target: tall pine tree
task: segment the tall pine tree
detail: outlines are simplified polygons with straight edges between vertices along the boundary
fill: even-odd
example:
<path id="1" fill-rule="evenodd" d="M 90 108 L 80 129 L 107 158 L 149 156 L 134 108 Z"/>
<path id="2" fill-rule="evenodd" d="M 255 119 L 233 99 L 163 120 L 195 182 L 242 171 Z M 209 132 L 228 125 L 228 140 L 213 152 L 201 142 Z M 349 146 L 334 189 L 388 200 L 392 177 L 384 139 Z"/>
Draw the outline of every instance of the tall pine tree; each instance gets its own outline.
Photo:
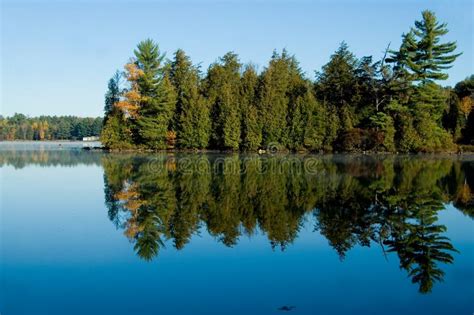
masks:
<path id="1" fill-rule="evenodd" d="M 211 119 L 212 123 L 211 142 L 211 146 L 214 148 L 236 150 L 239 148 L 240 140 L 240 127 L 241 122 L 240 115 L 240 73 L 241 65 L 235 53 L 229 52 L 221 58 L 218 62 L 211 65 L 208 71 L 205 84 L 205 92 L 211 107 Z"/>
<path id="2" fill-rule="evenodd" d="M 292 112 L 296 104 L 296 99 L 299 94 L 298 89 L 304 81 L 297 60 L 284 49 L 281 54 L 275 51 L 274 52 L 268 66 L 261 75 L 261 82 L 259 90 L 259 105 L 261 114 L 263 143 L 264 146 L 282 147 L 286 147 L 290 144 L 289 133 L 291 117 L 288 111 Z"/>
<path id="3" fill-rule="evenodd" d="M 400 145 L 406 151 L 436 151 L 449 149 L 453 147 L 451 137 L 441 126 L 443 113 L 447 108 L 447 98 L 449 94 L 433 81 L 447 79 L 448 75 L 443 71 L 449 69 L 454 61 L 460 54 L 452 54 L 456 48 L 456 42 L 440 43 L 441 37 L 448 32 L 446 24 L 438 22 L 434 13 L 430 11 L 422 11 L 422 20 L 415 22 L 415 26 L 404 37 L 399 52 L 392 52 L 391 62 L 395 62 L 394 70 L 400 71 L 405 81 L 419 83 L 407 88 L 409 92 L 406 99 L 401 99 L 400 105 L 409 107 L 402 110 L 406 117 L 399 122 L 399 126 L 409 124 L 409 128 L 399 128 L 399 141 L 408 145 Z"/>
<path id="4" fill-rule="evenodd" d="M 210 135 L 210 121 L 208 104 L 200 92 L 200 80 L 198 70 L 191 62 L 190 58 L 185 54 L 183 50 L 178 50 L 175 54 L 174 59 L 171 63 L 170 72 L 170 77 L 177 95 L 176 109 L 174 114 L 173 127 L 177 134 L 178 146 L 182 148 L 206 148 L 208 144 Z"/>
<path id="5" fill-rule="evenodd" d="M 176 97 L 174 89 L 168 77 L 164 75 L 162 63 L 164 56 L 160 51 L 158 45 L 149 39 L 139 43 L 134 53 L 136 59 L 135 63 L 138 69 L 142 72 L 137 81 L 139 92 L 141 96 L 140 105 L 136 119 L 138 143 L 148 149 L 162 149 L 166 148 L 167 133 L 171 126 L 176 101 Z"/>
<path id="6" fill-rule="evenodd" d="M 244 150 L 254 151 L 258 149 L 261 144 L 262 138 L 262 122 L 260 121 L 259 112 L 257 101 L 257 96 L 259 81 L 258 75 L 253 65 L 247 65 L 242 75 L 240 90 L 241 102 L 240 100 L 241 110 L 241 141 L 242 139 L 241 148 Z"/>

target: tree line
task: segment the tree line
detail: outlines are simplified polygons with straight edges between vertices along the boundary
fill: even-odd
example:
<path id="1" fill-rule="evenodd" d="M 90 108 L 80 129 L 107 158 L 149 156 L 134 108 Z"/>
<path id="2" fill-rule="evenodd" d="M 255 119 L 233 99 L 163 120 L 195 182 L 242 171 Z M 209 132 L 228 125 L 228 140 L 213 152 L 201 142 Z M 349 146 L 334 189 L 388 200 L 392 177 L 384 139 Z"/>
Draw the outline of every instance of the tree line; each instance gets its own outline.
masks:
<path id="1" fill-rule="evenodd" d="M 102 117 L 92 118 L 86 118 L 71 116 L 50 116 L 28 117 L 22 114 L 17 113 L 10 117 L 6 117 L 0 116 L 0 141 L 7 140 L 82 140 L 83 137 L 94 136 L 99 136 L 102 129 Z"/>
<path id="2" fill-rule="evenodd" d="M 105 186 L 104 191 L 110 219 L 132 243 L 137 254 L 145 260 L 152 260 L 168 243 L 178 249 L 184 248 L 194 236 L 206 231 L 218 241 L 229 247 L 236 245 L 242 237 L 265 234 L 271 247 L 284 250 L 296 240 L 301 229 L 308 224 L 324 236 L 341 260 L 356 246 L 381 248 L 381 254 L 393 253 L 398 256 L 401 268 L 405 270 L 423 293 L 429 292 L 435 283 L 443 278 L 442 264 L 453 262 L 452 252 L 456 251 L 446 236 L 446 227 L 438 222 L 438 214 L 449 202 L 472 219 L 474 215 L 474 164 L 468 160 L 446 158 L 430 159 L 401 156 L 360 156 L 346 159 L 336 155 L 325 156 L 317 158 L 304 156 L 268 156 L 248 155 L 241 157 L 236 154 L 222 156 L 198 154 L 174 155 L 109 155 L 102 155 Z M 303 167 L 310 159 L 311 168 Z"/>
<path id="3" fill-rule="evenodd" d="M 354 151 L 427 152 L 456 150 L 456 144 L 471 144 L 474 137 L 474 112 L 472 108 L 474 96 L 474 75 L 461 82 L 453 88 L 440 86 L 437 82 L 449 78 L 446 73 L 458 56 L 455 42 L 442 42 L 442 38 L 448 31 L 446 24 L 438 22 L 433 11 L 422 11 L 422 18 L 402 36 L 402 44 L 396 51 L 386 47 L 384 56 L 379 61 L 370 56 L 356 58 L 344 41 L 312 80 L 306 77 L 295 57 L 286 51 L 274 52 L 267 66 L 260 73 L 253 64 L 242 64 L 235 52 L 229 52 L 212 64 L 204 75 L 182 49 L 176 51 L 171 60 L 167 60 L 155 42 L 149 39 L 140 42 L 122 72 L 118 72 L 110 79 L 105 97 L 105 117 L 101 140 L 106 148 L 120 150 L 134 149 L 157 150 L 171 148 L 255 151 L 261 149 L 301 151 Z"/>

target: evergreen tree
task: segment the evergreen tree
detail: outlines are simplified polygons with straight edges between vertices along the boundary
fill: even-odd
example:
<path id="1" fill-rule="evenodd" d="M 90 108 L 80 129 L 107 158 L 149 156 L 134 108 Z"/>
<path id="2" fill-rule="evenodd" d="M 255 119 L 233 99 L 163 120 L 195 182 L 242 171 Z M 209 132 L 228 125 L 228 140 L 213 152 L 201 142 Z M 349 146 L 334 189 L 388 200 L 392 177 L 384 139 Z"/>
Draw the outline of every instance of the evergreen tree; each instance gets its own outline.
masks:
<path id="1" fill-rule="evenodd" d="M 185 55 L 184 51 L 178 49 L 171 64 L 170 77 L 176 92 L 177 96 L 176 108 L 174 114 L 173 128 L 177 134 L 177 139 L 179 147 L 186 148 L 207 148 L 210 134 L 210 124 L 209 109 L 206 101 L 200 92 L 200 83 L 198 69 L 192 65 L 189 57 Z"/>
<path id="2" fill-rule="evenodd" d="M 331 57 L 329 62 L 323 66 L 321 73 L 317 73 L 316 91 L 318 96 L 323 103 L 330 108 L 335 108 L 338 112 L 342 130 L 345 131 L 349 130 L 357 123 L 355 115 L 355 103 L 353 99 L 356 94 L 356 86 L 355 84 L 357 80 L 356 73 L 357 60 L 354 55 L 350 52 L 346 43 L 342 42 L 339 48 Z"/>
<path id="3" fill-rule="evenodd" d="M 393 120 L 391 116 L 387 114 L 382 112 L 378 112 L 370 117 L 372 127 L 374 127 L 377 131 L 381 131 L 383 134 L 383 138 L 382 142 L 383 148 L 381 150 L 391 152 L 395 151 L 395 134 L 396 130 L 395 129 Z"/>
<path id="4" fill-rule="evenodd" d="M 454 90 L 457 97 L 456 108 L 458 113 L 457 118 L 458 124 L 457 122 L 458 129 L 461 129 L 462 138 L 461 139 L 462 142 L 468 144 L 474 144 L 474 75 L 471 76 L 460 82 L 456 84 Z"/>
<path id="5" fill-rule="evenodd" d="M 211 141 L 211 146 L 215 148 L 236 150 L 239 148 L 240 136 L 240 125 L 241 121 L 240 116 L 240 73 L 241 65 L 235 53 L 230 52 L 220 58 L 219 62 L 215 63 L 210 66 L 206 80 L 205 92 L 211 107 L 211 120 L 212 124 Z"/>
<path id="6" fill-rule="evenodd" d="M 122 74 L 118 71 L 117 70 L 114 75 L 111 78 L 108 83 L 108 89 L 105 96 L 104 114 L 105 120 L 104 118 L 104 123 L 109 115 L 111 115 L 115 104 L 119 102 L 121 93 L 120 86 Z"/>
<path id="7" fill-rule="evenodd" d="M 387 102 L 387 80 L 384 66 L 385 58 L 377 62 L 373 62 L 373 56 L 365 56 L 358 61 L 355 71 L 356 80 L 355 83 L 355 93 L 352 101 L 356 109 L 355 114 L 356 119 L 361 127 L 368 127 L 370 124 L 370 117 L 384 110 L 384 108 Z"/>
<path id="8" fill-rule="evenodd" d="M 101 131 L 100 140 L 103 146 L 110 149 L 131 149 L 133 146 L 132 131 L 128 123 L 120 113 L 108 115 L 106 122 Z"/>
<path id="9" fill-rule="evenodd" d="M 106 148 L 121 149 L 130 148 L 132 144 L 131 133 L 128 122 L 126 121 L 122 111 L 116 106 L 119 103 L 122 92 L 120 88 L 120 83 L 122 75 L 118 70 L 109 81 L 108 86 L 108 90 L 105 96 L 105 102 L 104 109 L 105 115 L 103 121 L 103 128 L 101 132 L 101 142 Z"/>
<path id="10" fill-rule="evenodd" d="M 286 147 L 290 143 L 289 136 L 289 131 L 290 127 L 288 122 L 289 116 L 289 109 L 293 110 L 296 106 L 296 100 L 299 94 L 295 91 L 298 85 L 301 86 L 304 82 L 298 63 L 294 57 L 289 55 L 287 51 L 283 50 L 281 54 L 274 52 L 268 66 L 261 75 L 261 84 L 259 90 L 259 101 L 262 123 L 263 146 L 271 145 L 275 147 Z"/>
<path id="11" fill-rule="evenodd" d="M 309 82 L 301 93 L 302 94 L 296 97 L 294 109 L 291 112 L 289 120 L 289 148 L 293 150 L 308 150 L 312 151 L 322 149 L 326 132 L 324 119 L 325 115 L 324 109 L 317 101 L 310 87 Z"/>
<path id="12" fill-rule="evenodd" d="M 168 77 L 164 76 L 162 62 L 164 55 L 160 53 L 158 45 L 149 39 L 139 43 L 134 53 L 136 58 L 135 63 L 141 73 L 136 80 L 140 97 L 140 104 L 136 121 L 138 143 L 150 149 L 162 149 L 166 148 L 167 133 L 171 126 L 176 100 L 174 89 Z"/>
<path id="13" fill-rule="evenodd" d="M 175 130 L 178 134 L 180 129 L 179 123 L 180 117 L 183 111 L 183 104 L 190 102 L 192 90 L 192 85 L 197 83 L 189 81 L 194 81 L 194 68 L 190 59 L 183 50 L 179 49 L 174 53 L 174 58 L 170 64 L 170 71 L 169 76 L 172 83 L 175 89 L 177 98 L 176 103 L 175 111 L 173 119 L 173 130 Z"/>
<path id="14" fill-rule="evenodd" d="M 461 131 L 464 126 L 466 121 L 466 117 L 463 113 L 460 106 L 461 102 L 458 97 L 455 91 L 450 88 L 446 88 L 446 92 L 448 95 L 447 103 L 447 107 L 443 115 L 442 122 L 444 130 L 445 129 L 451 134 L 456 142 L 460 140 L 462 137 Z"/>
<path id="15" fill-rule="evenodd" d="M 441 37 L 447 33 L 446 24 L 440 24 L 432 11 L 423 11 L 421 21 L 416 21 L 415 26 L 403 39 L 399 52 L 392 52 L 391 62 L 396 62 L 394 69 L 404 76 L 405 81 L 419 82 L 419 84 L 408 88 L 412 91 L 405 100 L 401 99 L 400 105 L 408 107 L 409 124 L 413 126 L 405 130 L 410 133 L 401 132 L 399 136 L 410 136 L 410 140 L 400 139 L 401 143 L 410 143 L 411 147 L 404 146 L 404 150 L 413 151 L 421 150 L 426 151 L 450 150 L 453 146 L 451 136 L 441 127 L 441 119 L 446 107 L 447 93 L 432 80 L 445 80 L 449 76 L 442 71 L 449 68 L 459 54 L 451 54 L 457 48 L 454 42 L 440 44 Z M 402 123 L 407 124 L 407 120 Z"/>
<path id="16" fill-rule="evenodd" d="M 247 150 L 254 151 L 258 149 L 261 144 L 262 138 L 262 123 L 260 120 L 257 100 L 257 96 L 259 80 L 256 70 L 252 65 L 247 65 L 242 75 L 241 82 L 241 90 L 240 95 L 241 99 L 240 103 L 241 107 L 241 139 L 242 141 L 241 146 L 243 150 Z"/>
<path id="17" fill-rule="evenodd" d="M 434 12 L 426 10 L 422 12 L 422 21 L 415 21 L 415 26 L 411 31 L 415 38 L 406 44 L 408 44 L 407 64 L 413 75 L 415 80 L 425 83 L 432 80 L 444 80 L 448 78 L 448 74 L 443 71 L 452 67 L 452 64 L 460 54 L 452 54 L 456 48 L 456 43 L 452 42 L 440 43 L 441 36 L 448 34 L 447 24 L 438 22 Z"/>

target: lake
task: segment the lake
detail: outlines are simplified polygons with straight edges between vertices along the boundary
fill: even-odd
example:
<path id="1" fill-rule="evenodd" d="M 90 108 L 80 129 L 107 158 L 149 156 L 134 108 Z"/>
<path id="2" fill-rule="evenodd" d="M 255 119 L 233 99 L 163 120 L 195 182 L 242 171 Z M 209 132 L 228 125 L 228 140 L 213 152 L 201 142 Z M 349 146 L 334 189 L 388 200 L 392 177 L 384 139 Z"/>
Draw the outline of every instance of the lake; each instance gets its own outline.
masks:
<path id="1" fill-rule="evenodd" d="M 1 204 L 0 314 L 4 315 L 27 314 L 387 314 L 473 314 L 474 308 L 474 156 L 265 155 L 201 154 L 112 154 L 82 150 L 82 143 L 3 143 L 0 148 Z"/>

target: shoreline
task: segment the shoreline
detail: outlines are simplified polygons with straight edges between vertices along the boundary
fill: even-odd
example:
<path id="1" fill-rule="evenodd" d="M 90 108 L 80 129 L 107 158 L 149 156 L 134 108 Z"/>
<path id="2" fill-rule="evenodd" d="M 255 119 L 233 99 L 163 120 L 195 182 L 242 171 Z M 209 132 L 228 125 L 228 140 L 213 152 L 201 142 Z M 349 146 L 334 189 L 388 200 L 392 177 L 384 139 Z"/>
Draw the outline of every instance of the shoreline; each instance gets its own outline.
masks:
<path id="1" fill-rule="evenodd" d="M 463 156 L 474 155 L 474 151 L 468 151 L 446 152 L 442 151 L 436 152 L 404 152 L 360 151 L 333 151 L 331 152 L 327 151 L 323 152 L 301 151 L 284 151 L 270 152 L 248 151 L 238 151 L 209 149 L 173 149 L 151 150 L 132 149 L 124 150 L 108 149 L 101 147 L 84 147 L 83 150 L 90 151 L 97 151 L 109 153 L 121 153 L 128 154 L 133 153 L 142 154 L 165 153 L 175 153 L 198 154 L 241 154 L 248 155 L 271 156 L 279 155 L 280 156 L 288 155 L 307 156 L 307 155 L 314 156 L 346 155 L 371 156 L 439 156 L 443 155 L 448 156 Z"/>
<path id="2" fill-rule="evenodd" d="M 320 156 L 335 155 L 357 155 L 380 156 L 390 156 L 388 155 L 401 156 L 405 155 L 412 156 L 450 155 L 448 156 L 459 155 L 474 155 L 474 145 L 457 144 L 458 151 L 417 152 L 396 152 L 374 151 L 303 151 L 294 151 L 288 150 L 274 151 L 261 149 L 254 151 L 226 150 L 214 149 L 183 149 L 175 148 L 155 150 L 145 149 L 109 149 L 101 146 L 99 141 L 65 140 L 2 140 L 0 143 L 5 145 L 10 144 L 53 144 L 57 143 L 59 147 L 62 143 L 69 144 L 82 144 L 81 149 L 85 151 L 92 151 L 112 153 L 185 153 L 208 154 L 236 154 L 267 155 L 316 155 Z"/>

